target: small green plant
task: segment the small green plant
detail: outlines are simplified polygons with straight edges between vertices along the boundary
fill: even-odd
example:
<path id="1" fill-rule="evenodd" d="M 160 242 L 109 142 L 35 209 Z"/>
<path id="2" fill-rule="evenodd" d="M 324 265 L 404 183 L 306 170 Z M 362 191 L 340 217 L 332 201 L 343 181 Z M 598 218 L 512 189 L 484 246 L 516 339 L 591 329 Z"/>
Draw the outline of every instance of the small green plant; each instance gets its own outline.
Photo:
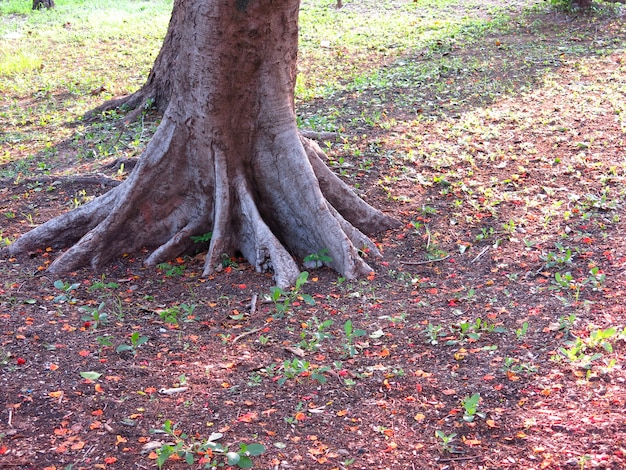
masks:
<path id="1" fill-rule="evenodd" d="M 568 335 L 570 332 L 576 321 L 576 314 L 571 314 L 567 316 L 561 316 L 558 321 L 557 330 L 563 331 L 564 335 Z"/>
<path id="2" fill-rule="evenodd" d="M 145 344 L 149 341 L 149 338 L 141 335 L 137 330 L 131 334 L 129 338 L 130 340 L 130 344 L 121 344 L 116 348 L 116 352 L 120 353 L 123 352 L 130 352 L 136 356 L 138 348 Z"/>
<path id="3" fill-rule="evenodd" d="M 473 422 L 476 417 L 484 419 L 486 418 L 486 414 L 482 412 L 478 411 L 478 408 L 480 400 L 480 393 L 476 393 L 468 397 L 466 397 L 461 401 L 464 411 L 463 420 L 467 422 Z"/>
<path id="4" fill-rule="evenodd" d="M 540 258 L 544 263 L 542 270 L 550 269 L 554 267 L 560 268 L 567 265 L 571 265 L 576 254 L 571 248 L 565 247 L 559 243 L 555 243 L 555 248 L 559 251 L 555 252 L 549 252 L 541 255 Z"/>
<path id="5" fill-rule="evenodd" d="M 302 330 L 300 334 L 301 340 L 298 344 L 303 350 L 315 351 L 319 348 L 323 340 L 334 337 L 326 331 L 333 323 L 333 320 L 328 319 L 322 322 L 321 323 L 314 315 L 310 320 L 303 324 Z"/>
<path id="6" fill-rule="evenodd" d="M 87 313 L 80 318 L 85 322 L 85 327 L 89 327 L 98 328 L 108 323 L 108 314 L 104 310 L 106 305 L 102 301 L 98 306 L 94 308 L 90 307 L 81 307 L 80 311 Z"/>
<path id="7" fill-rule="evenodd" d="M 592 290 L 600 290 L 603 286 L 606 280 L 606 275 L 603 273 L 601 273 L 598 267 L 593 267 L 589 272 L 589 276 L 583 281 L 583 285 L 590 285 L 592 288 Z"/>
<path id="8" fill-rule="evenodd" d="M 439 343 L 439 338 L 444 336 L 447 334 L 443 331 L 443 327 L 440 325 L 435 325 L 429 322 L 426 327 L 424 334 L 426 337 L 426 341 L 428 344 L 435 345 Z"/>
<path id="9" fill-rule="evenodd" d="M 56 302 L 62 303 L 66 302 L 72 304 L 76 303 L 77 299 L 73 296 L 73 292 L 77 290 L 80 286 L 80 283 L 67 283 L 61 280 L 56 280 L 53 284 L 55 288 L 57 288 L 63 292 L 54 298 L 55 303 Z"/>
<path id="10" fill-rule="evenodd" d="M 528 331 L 529 324 L 528 321 L 524 321 L 521 327 L 516 329 L 515 328 L 515 333 L 518 340 L 519 340 L 523 339 L 526 335 Z"/>
<path id="11" fill-rule="evenodd" d="M 176 455 L 188 465 L 193 465 L 197 457 L 201 456 L 199 463 L 204 464 L 204 468 L 216 468 L 225 465 L 248 469 L 254 467 L 252 458 L 260 455 L 266 450 L 262 444 L 255 443 L 249 444 L 239 443 L 238 451 L 230 451 L 229 448 L 217 442 L 223 437 L 223 433 L 212 433 L 207 440 L 197 440 L 178 430 L 177 425 L 173 425 L 170 420 L 166 420 L 160 429 L 150 431 L 155 434 L 165 434 L 171 441 L 156 449 L 157 458 L 156 463 L 160 470 L 172 455 Z M 222 455 L 225 461 L 220 463 L 216 456 Z"/>
<path id="12" fill-rule="evenodd" d="M 324 374 L 326 372 L 330 370 L 330 368 L 325 366 L 323 367 L 317 367 L 312 365 L 307 361 L 302 360 L 298 358 L 294 358 L 293 360 L 284 360 L 282 367 L 282 375 L 278 380 L 278 385 L 283 385 L 288 380 L 298 380 L 299 377 L 309 377 L 321 384 L 326 383 L 327 379 Z"/>
<path id="13" fill-rule="evenodd" d="M 557 271 L 554 275 L 554 279 L 552 280 L 552 284 L 548 289 L 553 290 L 567 292 L 573 291 L 573 298 L 576 303 L 579 299 L 583 283 L 577 281 L 569 271 L 562 274 Z"/>
<path id="14" fill-rule="evenodd" d="M 92 283 L 87 290 L 91 292 L 98 290 L 107 289 L 115 289 L 119 288 L 119 284 L 114 282 L 106 282 L 105 278 L 106 279 L 104 274 L 102 274 L 101 279 Z"/>
<path id="15" fill-rule="evenodd" d="M 512 372 L 516 374 L 533 374 L 538 371 L 538 367 L 529 363 L 522 363 L 518 359 L 511 357 L 505 357 L 503 365 L 503 371 L 507 372 L 508 371 Z"/>
<path id="16" fill-rule="evenodd" d="M 183 303 L 184 304 L 173 305 L 165 309 L 158 310 L 158 314 L 162 321 L 169 324 L 178 325 L 180 319 L 185 322 L 190 322 L 193 315 L 196 305 L 191 305 Z"/>
<path id="17" fill-rule="evenodd" d="M 343 328 L 346 339 L 346 343 L 344 344 L 344 348 L 347 355 L 352 358 L 357 354 L 355 339 L 364 336 L 368 333 L 364 330 L 360 329 L 355 329 L 351 320 L 349 318 L 344 324 Z"/>
<path id="18" fill-rule="evenodd" d="M 457 452 L 457 449 L 451 444 L 455 439 L 457 435 L 456 433 L 452 433 L 447 435 L 441 430 L 436 430 L 435 433 L 436 438 L 440 440 L 440 447 L 442 452 L 455 453 Z"/>
<path id="19" fill-rule="evenodd" d="M 450 327 L 452 333 L 458 335 L 457 338 L 447 341 L 445 345 L 453 345 L 466 340 L 471 341 L 478 341 L 481 337 L 483 333 L 505 333 L 507 329 L 495 325 L 495 324 L 485 321 L 479 317 L 472 321 L 464 321 Z"/>
<path id="20" fill-rule="evenodd" d="M 301 293 L 302 286 L 307 282 L 309 273 L 306 271 L 302 271 L 296 280 L 295 285 L 290 291 L 286 291 L 277 286 L 271 288 L 270 300 L 274 303 L 277 312 L 282 315 L 282 314 L 286 313 L 294 302 L 300 299 L 310 305 L 315 305 L 315 301 L 310 295 Z"/>
<path id="21" fill-rule="evenodd" d="M 182 276 L 186 267 L 184 264 L 173 265 L 169 263 L 161 263 L 156 266 L 164 273 L 166 277 L 178 277 Z"/>
<path id="22" fill-rule="evenodd" d="M 113 336 L 109 335 L 104 335 L 106 336 L 99 336 L 95 339 L 100 347 L 101 350 L 108 347 L 113 347 L 114 343 L 113 340 Z"/>
<path id="23" fill-rule="evenodd" d="M 303 261 L 305 267 L 310 268 L 318 268 L 325 264 L 331 263 L 333 260 L 329 255 L 328 257 L 329 250 L 325 248 L 316 253 L 310 254 L 305 257 Z"/>
<path id="24" fill-rule="evenodd" d="M 488 239 L 495 234 L 495 231 L 493 227 L 486 228 L 482 227 L 480 233 L 476 235 L 475 240 L 478 241 L 484 241 Z"/>
<path id="25" fill-rule="evenodd" d="M 196 236 L 191 236 L 191 239 L 194 244 L 204 244 L 209 243 L 212 237 L 212 232 L 207 232 L 203 234 Z"/>

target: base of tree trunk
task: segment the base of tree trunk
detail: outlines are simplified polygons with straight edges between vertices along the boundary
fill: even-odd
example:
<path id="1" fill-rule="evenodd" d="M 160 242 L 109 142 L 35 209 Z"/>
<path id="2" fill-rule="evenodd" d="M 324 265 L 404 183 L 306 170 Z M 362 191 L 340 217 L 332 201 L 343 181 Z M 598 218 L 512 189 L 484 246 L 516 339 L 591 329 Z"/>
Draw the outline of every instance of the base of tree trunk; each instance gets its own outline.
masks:
<path id="1" fill-rule="evenodd" d="M 47 9 L 54 8 L 55 6 L 54 0 L 33 0 L 33 4 L 32 8 L 33 10 L 42 9 Z"/>
<path id="2" fill-rule="evenodd" d="M 178 153 L 185 139 L 173 124 L 170 129 L 162 128 L 149 145 L 155 147 L 142 158 L 127 180 L 91 202 L 33 229 L 8 247 L 9 254 L 15 255 L 31 252 L 43 246 L 63 247 L 73 245 L 50 265 L 49 272 L 69 272 L 86 265 L 99 268 L 113 258 L 148 247 L 155 249 L 145 260 L 145 266 L 153 266 L 181 255 L 194 253 L 197 247 L 192 238 L 213 232 L 202 275 L 209 275 L 220 266 L 224 255 L 230 256 L 243 255 L 259 272 L 273 271 L 277 285 L 285 287 L 293 284 L 301 271 L 292 254 L 299 258 L 325 250 L 333 261 L 325 263 L 348 278 L 355 278 L 373 271 L 361 255 L 380 257 L 380 252 L 366 235 L 397 226 L 399 222 L 366 204 L 324 164 L 322 150 L 315 142 L 300 136 L 296 132 L 275 144 L 268 155 L 285 152 L 285 147 L 301 148 L 304 157 L 291 164 L 298 168 L 276 169 L 277 175 L 264 174 L 252 179 L 241 172 L 230 176 L 226 158 L 216 146 L 212 146 L 214 168 L 209 168 L 191 155 L 183 166 L 184 159 L 170 159 L 170 153 Z M 280 180 L 288 173 L 296 175 L 305 187 L 291 191 L 282 191 L 280 185 L 293 183 Z M 324 198 L 307 197 L 308 189 L 318 185 Z M 215 185 L 206 184 L 214 178 Z"/>

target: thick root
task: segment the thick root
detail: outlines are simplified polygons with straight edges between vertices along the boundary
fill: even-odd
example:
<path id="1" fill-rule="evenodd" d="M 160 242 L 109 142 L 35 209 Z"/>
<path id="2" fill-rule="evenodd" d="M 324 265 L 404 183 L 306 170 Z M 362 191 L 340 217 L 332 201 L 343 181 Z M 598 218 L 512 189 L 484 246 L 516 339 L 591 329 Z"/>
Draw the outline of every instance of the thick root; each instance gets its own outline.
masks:
<path id="1" fill-rule="evenodd" d="M 26 234 L 8 247 L 11 254 L 25 253 L 47 246 L 72 246 L 50 265 L 51 272 L 73 271 L 85 265 L 97 268 L 115 257 L 147 247 L 156 249 L 144 260 L 149 267 L 191 251 L 195 247 L 191 237 L 213 231 L 203 273 L 208 276 L 220 264 L 223 256 L 241 254 L 259 271 L 273 271 L 277 285 L 284 287 L 294 284 L 299 274 L 299 267 L 292 254 L 300 258 L 326 249 L 332 261 L 325 263 L 349 279 L 364 276 L 373 269 L 359 256 L 364 250 L 374 256 L 380 256 L 378 249 L 365 234 L 395 225 L 396 221 L 367 205 L 324 165 L 318 145 L 301 139 L 296 131 L 258 140 L 251 173 L 246 166 L 229 160 L 222 146 L 215 144 L 204 147 L 205 153 L 201 154 L 190 136 L 170 122 L 164 122 L 150 143 L 145 154 L 126 181 L 87 204 L 48 222 Z"/>

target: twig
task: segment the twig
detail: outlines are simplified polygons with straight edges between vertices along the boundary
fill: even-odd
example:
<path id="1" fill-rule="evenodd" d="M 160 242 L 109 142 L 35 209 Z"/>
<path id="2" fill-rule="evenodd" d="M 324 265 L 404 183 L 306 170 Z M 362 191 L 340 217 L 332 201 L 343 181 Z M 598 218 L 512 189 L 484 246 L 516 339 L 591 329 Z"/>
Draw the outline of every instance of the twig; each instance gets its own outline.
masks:
<path id="1" fill-rule="evenodd" d="M 12 418 L 13 408 L 8 408 L 8 415 L 9 413 L 8 422 L 8 426 L 11 428 L 13 428 L 12 423 Z"/>
<path id="2" fill-rule="evenodd" d="M 445 255 L 447 256 L 441 258 L 423 261 L 418 261 L 412 262 L 414 261 L 401 261 L 402 264 L 409 265 L 423 265 L 442 261 L 449 258 L 451 256 L 449 255 Z"/>
<path id="3" fill-rule="evenodd" d="M 480 456 L 464 456 L 466 457 L 446 458 L 444 459 L 440 458 L 436 460 L 439 462 L 446 462 L 463 461 L 472 460 L 477 458 Z"/>
<path id="4" fill-rule="evenodd" d="M 476 262 L 476 261 L 484 255 L 491 247 L 490 245 L 489 245 L 484 248 L 483 249 L 471 262 L 472 263 Z"/>
<path id="5" fill-rule="evenodd" d="M 234 338 L 231 343 L 233 344 L 244 337 L 255 333 L 260 331 L 264 328 L 258 327 L 260 328 L 256 328 L 243 333 Z"/>
<path id="6" fill-rule="evenodd" d="M 427 234 L 428 239 L 427 237 L 426 251 L 428 251 L 430 246 L 431 240 L 431 234 L 430 230 L 427 225 L 425 225 L 425 229 Z"/>
<path id="7" fill-rule="evenodd" d="M 255 314 L 256 310 L 257 299 L 258 297 L 256 293 L 252 295 L 252 296 L 250 304 L 250 316 L 252 316 Z"/>

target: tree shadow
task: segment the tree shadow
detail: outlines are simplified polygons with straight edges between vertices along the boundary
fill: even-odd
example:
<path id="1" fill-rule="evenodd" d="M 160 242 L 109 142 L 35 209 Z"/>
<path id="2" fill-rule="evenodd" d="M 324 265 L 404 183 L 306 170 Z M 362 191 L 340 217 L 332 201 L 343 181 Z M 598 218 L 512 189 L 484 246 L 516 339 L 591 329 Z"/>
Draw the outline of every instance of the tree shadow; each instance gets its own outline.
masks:
<path id="1" fill-rule="evenodd" d="M 501 99 L 539 88 L 548 75 L 557 73 L 563 67 L 578 67 L 581 59 L 605 56 L 623 49 L 626 30 L 624 24 L 625 8 L 612 4 L 602 4 L 587 12 L 569 12 L 541 6 L 536 6 L 512 16 L 510 22 L 484 35 L 462 34 L 455 39 L 433 41 L 423 49 L 405 55 L 394 62 L 363 73 L 353 80 L 342 84 L 340 91 L 331 91 L 324 97 L 301 103 L 297 106 L 300 122 L 313 127 L 317 124 L 324 130 L 343 128 L 350 132 L 379 124 L 382 112 L 388 118 L 404 121 L 427 118 L 457 117 L 474 108 L 488 106 Z"/>

